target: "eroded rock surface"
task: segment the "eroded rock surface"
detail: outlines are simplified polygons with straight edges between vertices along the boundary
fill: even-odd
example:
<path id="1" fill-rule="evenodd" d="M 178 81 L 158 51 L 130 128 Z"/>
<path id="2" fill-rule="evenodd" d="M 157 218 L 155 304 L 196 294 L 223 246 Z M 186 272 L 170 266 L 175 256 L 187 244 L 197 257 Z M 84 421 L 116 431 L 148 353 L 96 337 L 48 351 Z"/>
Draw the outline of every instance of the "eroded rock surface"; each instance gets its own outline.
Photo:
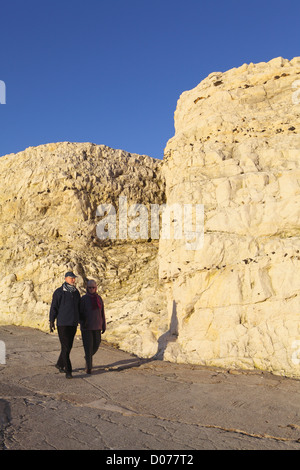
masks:
<path id="1" fill-rule="evenodd" d="M 169 204 L 179 203 L 204 204 L 204 245 L 202 250 L 188 251 L 185 247 L 185 239 L 160 241 L 160 276 L 164 281 L 168 292 L 169 314 L 176 308 L 178 324 L 178 340 L 168 345 L 165 355 L 170 360 L 236 367 L 256 367 L 282 374 L 300 375 L 298 362 L 295 358 L 295 346 L 300 338 L 299 320 L 300 264 L 300 104 L 296 90 L 300 75 L 300 58 L 289 60 L 278 58 L 266 63 L 244 65 L 226 72 L 211 74 L 195 88 L 181 94 L 175 114 L 175 136 L 167 143 L 163 169 L 166 185 L 166 196 Z"/>
<path id="2" fill-rule="evenodd" d="M 96 232 L 97 224 L 101 218 L 97 216 L 97 207 L 101 204 L 110 204 L 115 208 L 117 217 L 119 197 L 126 197 L 128 207 L 135 203 L 144 204 L 147 208 L 152 203 L 160 204 L 164 202 L 164 184 L 160 173 L 161 161 L 149 157 L 128 153 L 101 145 L 62 142 L 29 148 L 15 155 L 7 155 L 0 159 L 1 203 L 0 222 L 1 270 L 0 291 L 0 323 L 36 327 L 48 331 L 49 307 L 54 289 L 62 284 L 66 270 L 73 269 L 78 276 L 77 286 L 83 294 L 86 279 L 96 279 L 105 302 L 108 325 L 106 338 L 124 349 L 140 354 L 155 354 L 157 350 L 157 338 L 167 329 L 164 293 L 159 286 L 157 253 L 158 249 L 158 240 L 153 241 L 134 239 L 99 240 Z"/>

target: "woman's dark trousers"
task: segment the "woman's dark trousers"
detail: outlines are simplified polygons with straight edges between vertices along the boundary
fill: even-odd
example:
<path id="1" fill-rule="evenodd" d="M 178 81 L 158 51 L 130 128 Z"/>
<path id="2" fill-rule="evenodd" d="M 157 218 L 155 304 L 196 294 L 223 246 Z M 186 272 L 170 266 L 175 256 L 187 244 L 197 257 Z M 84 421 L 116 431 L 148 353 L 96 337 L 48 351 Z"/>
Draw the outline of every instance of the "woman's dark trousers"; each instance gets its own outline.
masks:
<path id="1" fill-rule="evenodd" d="M 65 372 L 72 372 L 72 367 L 70 359 L 70 353 L 73 345 L 73 341 L 77 330 L 77 326 L 58 326 L 57 328 L 60 341 L 61 345 L 61 352 L 57 364 L 60 368 L 65 370 Z"/>
<path id="2" fill-rule="evenodd" d="M 90 370 L 92 369 L 92 357 L 97 351 L 100 345 L 101 341 L 101 331 L 99 330 L 82 330 L 81 332 L 85 354 L 86 366 L 87 369 Z"/>

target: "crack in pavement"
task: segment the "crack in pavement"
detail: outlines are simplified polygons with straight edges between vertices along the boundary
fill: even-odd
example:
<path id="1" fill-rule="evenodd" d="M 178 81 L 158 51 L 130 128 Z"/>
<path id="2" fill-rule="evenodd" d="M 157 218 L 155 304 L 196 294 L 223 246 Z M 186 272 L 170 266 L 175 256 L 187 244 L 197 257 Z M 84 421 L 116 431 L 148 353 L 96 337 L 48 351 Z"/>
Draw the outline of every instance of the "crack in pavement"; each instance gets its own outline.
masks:
<path id="1" fill-rule="evenodd" d="M 287 438 L 265 434 L 251 433 L 244 430 L 233 428 L 228 428 L 218 425 L 207 424 L 194 422 L 190 422 L 182 420 L 177 420 L 164 417 L 153 414 L 145 414 L 136 412 L 117 405 L 109 404 L 105 399 L 101 399 L 93 402 L 82 404 L 80 406 L 93 408 L 115 412 L 121 413 L 125 416 L 138 416 L 146 418 L 157 419 L 163 421 L 170 422 L 178 424 L 183 424 L 191 426 L 200 427 L 198 428 L 217 429 L 226 432 L 239 434 L 244 435 L 250 437 L 262 439 L 269 439 L 277 441 L 288 442 L 293 442 L 300 443 L 300 438 L 297 439 L 293 438 Z M 300 426 L 294 425 L 287 425 L 291 427 L 300 428 Z"/>

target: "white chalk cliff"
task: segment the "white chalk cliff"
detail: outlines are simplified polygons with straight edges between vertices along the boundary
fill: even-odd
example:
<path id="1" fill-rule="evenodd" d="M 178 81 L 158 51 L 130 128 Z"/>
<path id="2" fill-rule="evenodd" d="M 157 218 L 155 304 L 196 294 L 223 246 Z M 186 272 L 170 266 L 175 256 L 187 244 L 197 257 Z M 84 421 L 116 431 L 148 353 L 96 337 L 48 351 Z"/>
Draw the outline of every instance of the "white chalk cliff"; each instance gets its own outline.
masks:
<path id="1" fill-rule="evenodd" d="M 297 94 L 300 87 L 300 57 L 290 61 L 278 57 L 268 63 L 250 64 L 222 73 L 212 73 L 195 88 L 182 94 L 175 113 L 175 136 L 167 143 L 163 171 L 166 182 L 166 196 L 168 203 L 183 203 L 204 204 L 204 248 L 197 251 L 186 251 L 183 240 L 160 241 L 160 277 L 165 281 L 170 315 L 175 308 L 178 321 L 178 336 L 176 342 L 169 343 L 165 352 L 165 359 L 229 367 L 259 368 L 281 374 L 300 376 L 300 369 L 298 356 L 300 340 L 300 237 L 300 101 Z"/>
<path id="2" fill-rule="evenodd" d="M 106 338 L 121 348 L 144 357 L 158 356 L 167 360 L 231 368 L 260 369 L 300 378 L 300 274 L 300 132 L 300 58 L 289 60 L 277 58 L 267 63 L 249 64 L 224 72 L 212 73 L 195 88 L 180 95 L 175 114 L 175 135 L 167 144 L 163 161 L 89 144 L 58 143 L 33 148 L 0 158 L 1 200 L 0 322 L 31 326 L 46 329 L 52 291 L 61 284 L 67 267 L 78 272 L 81 292 L 88 277 L 97 279 L 106 304 L 108 323 Z M 185 239 L 99 241 L 96 235 L 96 207 L 102 203 L 116 203 L 119 196 L 127 196 L 128 203 L 183 205 L 204 205 L 204 244 L 201 249 L 187 250 Z"/>

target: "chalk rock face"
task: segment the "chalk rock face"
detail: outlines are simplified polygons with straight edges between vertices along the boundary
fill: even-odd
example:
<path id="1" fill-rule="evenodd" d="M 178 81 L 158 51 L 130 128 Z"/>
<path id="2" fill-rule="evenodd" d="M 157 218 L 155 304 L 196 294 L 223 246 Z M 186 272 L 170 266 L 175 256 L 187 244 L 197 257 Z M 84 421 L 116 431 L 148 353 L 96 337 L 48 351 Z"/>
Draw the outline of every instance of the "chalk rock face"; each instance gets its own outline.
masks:
<path id="1" fill-rule="evenodd" d="M 181 239 L 160 240 L 160 278 L 165 284 L 167 294 L 169 318 L 175 323 L 174 341 L 168 343 L 164 356 L 166 360 L 230 367 L 257 368 L 299 377 L 300 323 L 300 120 L 300 57 L 292 60 L 277 58 L 267 63 L 250 64 L 222 73 L 212 73 L 195 88 L 181 94 L 175 114 L 175 135 L 166 145 L 163 172 L 166 182 L 166 194 L 168 205 L 204 205 L 204 240 L 202 249 L 188 250 L 184 233 Z"/>
<path id="2" fill-rule="evenodd" d="M 192 363 L 231 368 L 261 369 L 299 378 L 300 352 L 300 274 L 300 57 L 292 60 L 277 58 L 267 63 L 245 65 L 225 72 L 212 73 L 195 88 L 181 94 L 175 114 L 175 135 L 167 144 L 163 161 L 91 144 L 61 143 L 44 145 L 0 158 L 0 274 L 0 322 L 48 329 L 48 316 L 53 290 L 63 283 L 65 271 L 72 269 L 78 276 L 78 287 L 83 295 L 86 279 L 95 278 L 105 302 L 108 325 L 104 338 L 125 350 L 143 357 L 155 356 L 174 362 Z M 121 197 L 126 207 L 136 204 L 135 213 L 140 215 L 146 206 L 149 225 L 153 222 L 151 209 L 167 203 L 169 227 L 162 214 L 160 238 L 152 235 L 153 225 L 148 237 L 132 237 L 137 218 L 130 231 L 124 234 L 120 206 Z M 115 216 L 117 237 L 100 240 L 97 229 L 108 206 L 113 207 L 104 230 Z"/>
<path id="3" fill-rule="evenodd" d="M 99 283 L 99 293 L 104 297 L 108 326 L 105 338 L 125 350 L 142 355 L 151 355 L 157 353 L 158 339 L 167 327 L 164 291 L 159 287 L 157 254 L 159 242 L 136 239 L 115 239 L 100 240 L 97 235 L 97 225 L 104 212 L 97 215 L 97 207 L 102 204 L 111 204 L 115 209 L 118 218 L 118 202 L 120 197 L 126 198 L 128 208 L 134 203 L 144 204 L 147 208 L 151 203 L 160 204 L 164 201 L 164 184 L 160 173 L 161 161 L 99 145 L 64 142 L 29 148 L 22 152 L 0 157 L 0 246 L 1 250 L 0 265 L 0 323 L 28 326 L 48 330 L 48 315 L 53 291 L 64 283 L 64 273 L 72 268 L 78 276 L 77 284 L 81 294 L 85 293 L 85 280 L 93 278 Z"/>

